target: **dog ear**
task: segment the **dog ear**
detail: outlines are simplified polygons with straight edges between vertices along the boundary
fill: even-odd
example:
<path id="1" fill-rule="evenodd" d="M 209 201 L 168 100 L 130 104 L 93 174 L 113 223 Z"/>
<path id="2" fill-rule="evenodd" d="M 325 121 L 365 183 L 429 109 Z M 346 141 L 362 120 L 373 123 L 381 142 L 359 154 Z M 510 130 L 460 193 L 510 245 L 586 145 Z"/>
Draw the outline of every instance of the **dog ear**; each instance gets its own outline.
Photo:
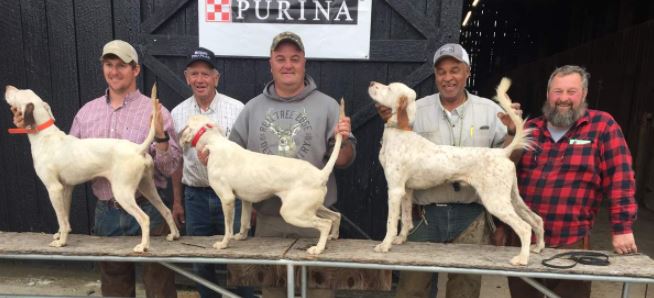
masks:
<path id="1" fill-rule="evenodd" d="M 402 95 L 399 99 L 398 104 L 398 109 L 406 109 L 408 101 L 408 97 L 406 95 Z"/>
<path id="2" fill-rule="evenodd" d="M 52 120 L 55 120 L 54 116 L 50 107 L 48 103 L 44 101 L 43 102 L 42 101 L 43 105 L 43 106 L 49 114 Z"/>
<path id="3" fill-rule="evenodd" d="M 35 125 L 35 120 L 33 114 L 34 109 L 34 105 L 33 103 L 29 103 L 25 106 L 25 110 L 23 112 L 23 122 L 25 127 L 34 127 Z"/>

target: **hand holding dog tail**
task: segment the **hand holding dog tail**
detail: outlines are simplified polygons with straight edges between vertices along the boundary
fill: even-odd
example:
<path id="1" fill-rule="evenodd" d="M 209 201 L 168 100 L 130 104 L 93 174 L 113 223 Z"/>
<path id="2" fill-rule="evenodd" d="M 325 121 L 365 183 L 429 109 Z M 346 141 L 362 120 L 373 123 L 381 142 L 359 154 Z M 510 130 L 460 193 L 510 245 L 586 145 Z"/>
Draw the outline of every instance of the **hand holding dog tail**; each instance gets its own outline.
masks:
<path id="1" fill-rule="evenodd" d="M 324 179 L 323 180 L 326 184 L 328 179 L 332 171 L 338 157 L 339 156 L 342 143 L 342 138 L 341 134 L 337 132 L 335 135 L 335 141 L 332 153 L 329 159 L 321 171 L 323 174 Z M 345 117 L 345 105 L 344 100 L 345 99 L 341 98 L 339 108 L 339 121 Z"/>
<path id="2" fill-rule="evenodd" d="M 507 92 L 511 85 L 511 81 L 509 78 L 503 77 L 496 90 L 496 97 L 501 107 L 503 108 L 515 125 L 516 129 L 515 135 L 509 145 L 504 148 L 505 151 L 509 157 L 513 151 L 517 149 L 531 149 L 533 145 L 531 140 L 529 137 L 529 130 L 524 130 L 524 120 L 518 115 L 515 112 L 511 106 L 511 102 L 508 97 Z"/>
<path id="3" fill-rule="evenodd" d="M 157 115 L 159 111 L 158 107 L 159 103 L 157 96 L 157 86 L 155 81 L 152 88 L 151 93 L 152 106 L 153 104 L 151 119 L 151 124 L 149 132 L 145 140 L 140 146 L 140 151 L 144 154 L 147 152 L 150 145 L 154 140 L 156 131 L 156 123 Z"/>

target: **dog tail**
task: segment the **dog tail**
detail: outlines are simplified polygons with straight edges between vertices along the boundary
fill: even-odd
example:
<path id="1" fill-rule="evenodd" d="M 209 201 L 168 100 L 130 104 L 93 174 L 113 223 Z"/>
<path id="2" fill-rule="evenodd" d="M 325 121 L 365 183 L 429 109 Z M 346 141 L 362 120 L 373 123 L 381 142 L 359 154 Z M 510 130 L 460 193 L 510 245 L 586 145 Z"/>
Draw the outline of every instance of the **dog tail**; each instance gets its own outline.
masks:
<path id="1" fill-rule="evenodd" d="M 510 144 L 504 148 L 507 156 L 510 156 L 513 151 L 517 149 L 524 149 L 529 150 L 533 148 L 534 144 L 530 137 L 531 131 L 530 129 L 525 129 L 524 125 L 526 121 L 522 119 L 519 115 L 517 115 L 511 106 L 511 102 L 508 97 L 507 92 L 511 85 L 511 80 L 505 77 L 501 81 L 496 90 L 496 98 L 501 106 L 506 112 L 516 126 L 515 136 Z"/>
<path id="2" fill-rule="evenodd" d="M 151 93 L 151 97 L 153 108 L 152 112 L 150 129 L 148 134 L 146 138 L 139 148 L 142 154 L 146 154 L 150 145 L 154 141 L 155 135 L 155 125 L 158 112 L 158 107 L 159 101 L 157 97 L 157 88 L 156 81 L 153 85 Z"/>
<path id="3" fill-rule="evenodd" d="M 342 141 L 342 137 L 340 133 L 336 133 L 334 147 L 331 155 L 329 159 L 326 164 L 321 171 L 323 174 L 323 180 L 326 184 L 331 173 L 338 157 L 340 152 Z M 344 100 L 345 99 L 341 98 L 339 108 L 339 122 L 344 116 L 345 118 Z"/>

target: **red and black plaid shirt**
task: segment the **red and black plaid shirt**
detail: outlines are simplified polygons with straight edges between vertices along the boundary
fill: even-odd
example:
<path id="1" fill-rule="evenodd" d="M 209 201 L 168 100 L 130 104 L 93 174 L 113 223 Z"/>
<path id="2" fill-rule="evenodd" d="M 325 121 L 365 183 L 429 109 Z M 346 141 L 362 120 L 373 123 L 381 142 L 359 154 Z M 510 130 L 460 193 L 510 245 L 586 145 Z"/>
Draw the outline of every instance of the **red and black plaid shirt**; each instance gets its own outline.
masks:
<path id="1" fill-rule="evenodd" d="M 586 114 L 575 123 L 558 142 L 554 143 L 543 116 L 527 121 L 526 127 L 535 129 L 532 136 L 538 147 L 533 150 L 525 152 L 517 167 L 520 193 L 528 206 L 543 218 L 545 227 L 545 240 L 547 245 L 553 247 L 572 244 L 578 241 L 590 232 L 602 198 L 606 196 L 610 201 L 609 210 L 613 235 L 632 233 L 632 224 L 636 217 L 637 205 L 634 198 L 635 184 L 631 155 L 619 125 L 608 113 L 589 109 Z"/>

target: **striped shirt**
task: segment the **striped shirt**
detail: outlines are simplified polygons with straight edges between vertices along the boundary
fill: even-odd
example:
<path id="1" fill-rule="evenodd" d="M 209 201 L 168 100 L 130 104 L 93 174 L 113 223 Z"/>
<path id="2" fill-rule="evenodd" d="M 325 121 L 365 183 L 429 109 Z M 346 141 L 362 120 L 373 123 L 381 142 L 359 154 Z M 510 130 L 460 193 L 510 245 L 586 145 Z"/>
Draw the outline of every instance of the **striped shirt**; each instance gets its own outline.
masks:
<path id="1" fill-rule="evenodd" d="M 188 120 L 191 116 L 200 114 L 208 117 L 222 128 L 228 137 L 233 125 L 244 106 L 242 102 L 217 92 L 209 107 L 205 112 L 201 110 L 193 96 L 187 99 L 175 107 L 172 111 L 172 116 L 176 132 L 178 135 L 186 125 Z M 182 183 L 189 186 L 198 187 L 207 187 L 209 186 L 206 166 L 202 165 L 197 156 L 196 149 L 188 147 L 183 152 L 183 170 Z"/>
<path id="2" fill-rule="evenodd" d="M 586 114 L 571 127 L 557 143 L 553 141 L 545 120 L 542 116 L 529 121 L 525 127 L 536 129 L 532 136 L 539 148 L 524 153 L 517 167 L 520 192 L 525 202 L 544 219 L 546 245 L 553 247 L 574 244 L 590 232 L 603 196 L 611 202 L 609 208 L 612 231 L 614 235 L 632 233 L 632 224 L 636 217 L 635 184 L 631 155 L 619 125 L 608 113 L 589 109 Z"/>
<path id="3" fill-rule="evenodd" d="M 116 109 L 112 108 L 107 95 L 108 91 L 104 95 L 85 104 L 78 112 L 75 117 L 69 134 L 79 138 L 107 138 L 124 139 L 139 144 L 143 142 L 148 134 L 151 122 L 152 104 L 151 99 L 143 95 L 137 90 L 127 95 L 122 105 Z M 167 184 L 166 177 L 171 175 L 179 165 L 181 158 L 181 150 L 176 141 L 176 136 L 170 114 L 163 105 L 161 110 L 164 122 L 164 128 L 170 136 L 169 147 L 166 152 L 157 152 L 155 143 L 151 144 L 149 151 L 154 160 L 155 168 L 155 183 L 158 188 L 165 188 Z M 106 178 L 97 178 L 92 181 L 92 189 L 95 196 L 100 200 L 109 200 L 113 198 L 110 183 Z"/>

